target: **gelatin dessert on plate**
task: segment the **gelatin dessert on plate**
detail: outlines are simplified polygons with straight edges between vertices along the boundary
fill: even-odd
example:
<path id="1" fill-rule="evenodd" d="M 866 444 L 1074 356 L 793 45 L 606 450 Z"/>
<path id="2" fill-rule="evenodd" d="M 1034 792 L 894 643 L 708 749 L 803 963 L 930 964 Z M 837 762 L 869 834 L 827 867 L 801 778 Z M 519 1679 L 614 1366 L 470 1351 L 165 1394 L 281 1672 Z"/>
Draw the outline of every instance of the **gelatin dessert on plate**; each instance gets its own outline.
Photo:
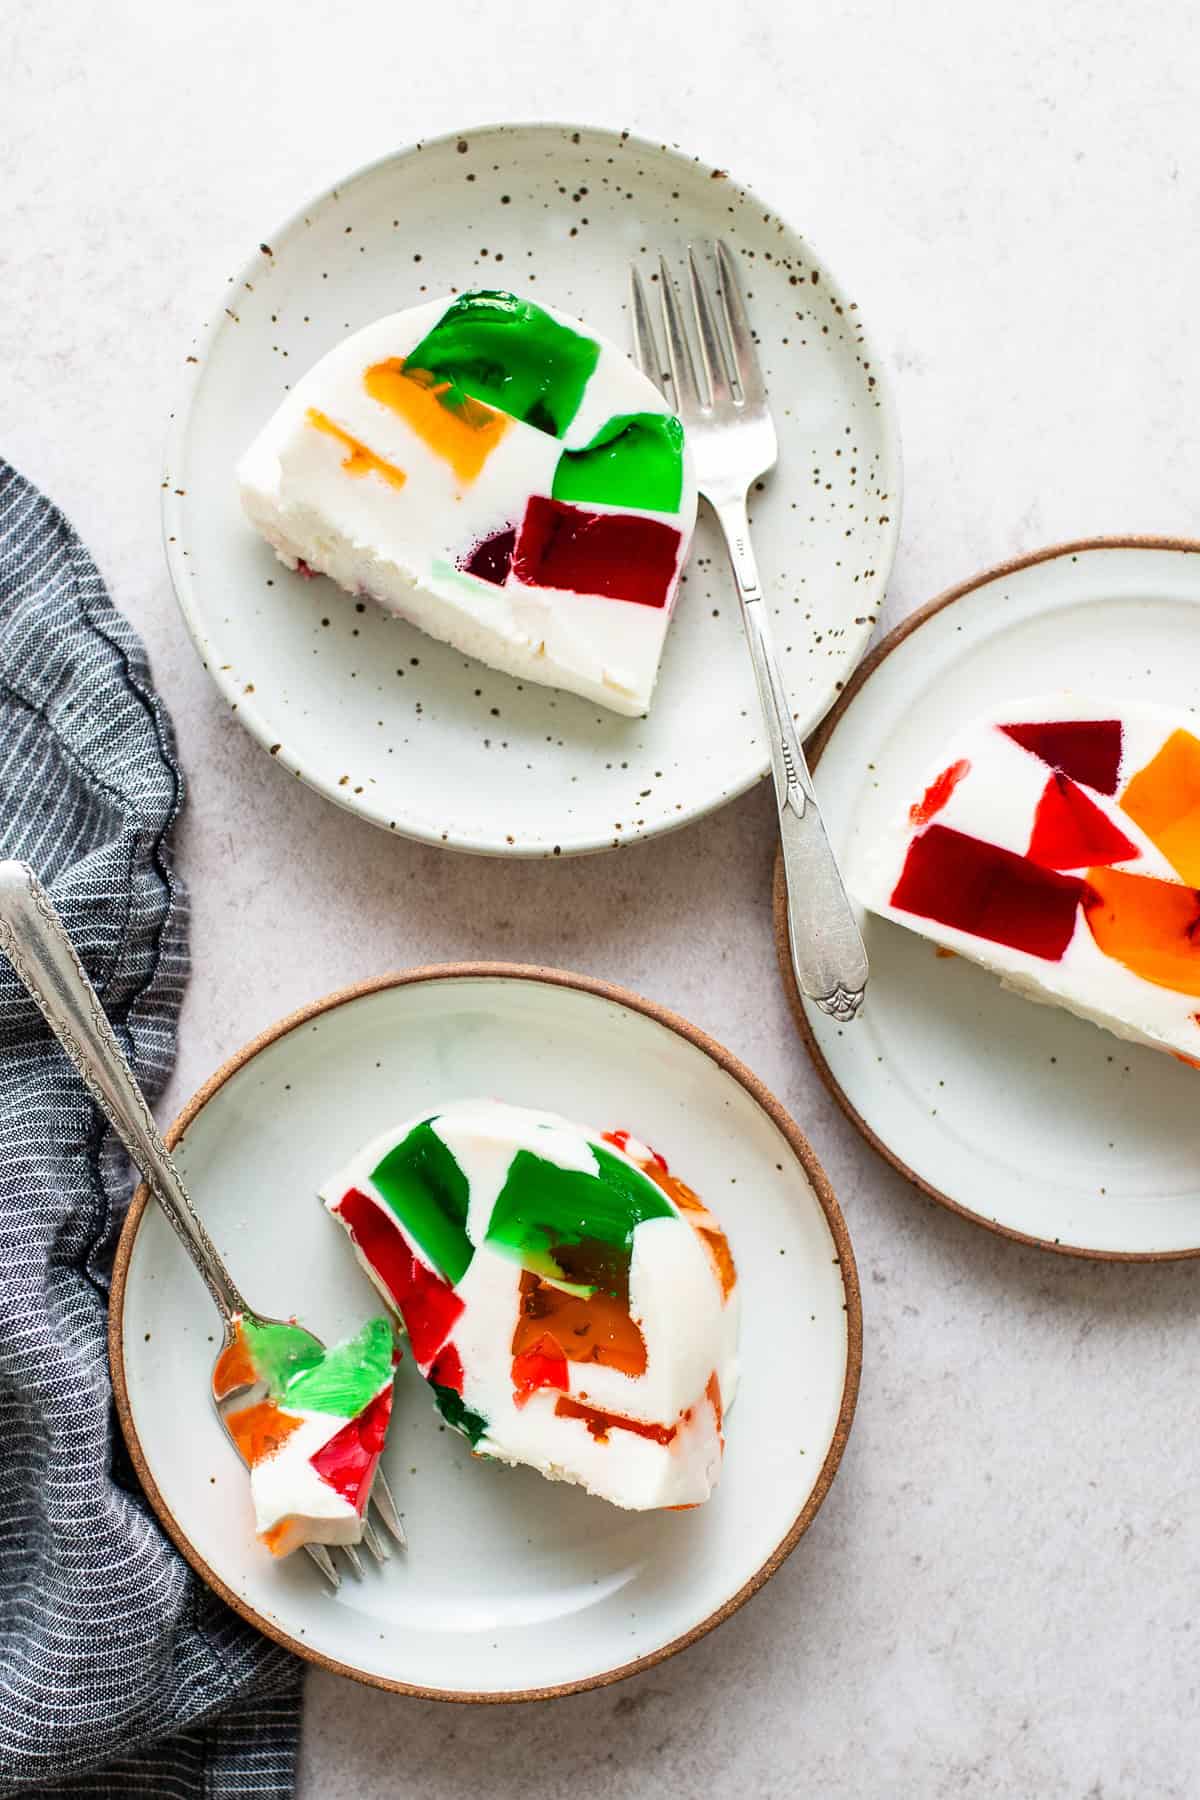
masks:
<path id="1" fill-rule="evenodd" d="M 320 1190 L 327 1208 L 348 1232 L 362 1266 L 407 1329 L 413 1356 L 443 1415 L 481 1454 L 578 1485 L 622 1507 L 636 1510 L 697 1505 L 708 1498 L 718 1477 L 724 1444 L 723 1423 L 737 1380 L 738 1281 L 726 1237 L 708 1210 L 653 1151 L 621 1132 L 599 1134 L 555 1116 L 489 1100 L 463 1100 L 376 1138 Z"/>
<path id="2" fill-rule="evenodd" d="M 1200 720 L 1182 710 L 1125 701 L 1117 705 L 1064 693 L 1013 702 L 974 722 L 941 750 L 925 784 L 883 842 L 857 848 L 848 874 L 852 891 L 867 907 L 987 967 L 1028 998 L 1057 1004 L 1133 1042 L 1171 1052 L 1189 1062 L 1200 1058 Z"/>
<path id="3" fill-rule="evenodd" d="M 244 456 L 237 473 L 246 515 L 288 566 L 327 575 L 352 594 L 367 596 L 469 655 L 522 679 L 567 689 L 623 714 L 639 715 L 648 708 L 695 520 L 696 490 L 681 426 L 656 389 L 615 346 L 567 315 L 499 291 L 471 291 L 382 318 L 332 349 L 291 391 Z"/>
<path id="4" fill-rule="evenodd" d="M 259 1321 L 242 1315 L 235 1322 L 235 1334 L 218 1359 L 213 1376 L 214 1399 L 224 1403 L 223 1420 L 249 1468 L 258 1537 L 276 1556 L 286 1556 L 305 1543 L 358 1544 L 391 1413 L 394 1370 L 399 1357 L 392 1326 L 386 1318 L 373 1319 L 356 1336 L 322 1353 L 308 1332 L 286 1323 Z"/>

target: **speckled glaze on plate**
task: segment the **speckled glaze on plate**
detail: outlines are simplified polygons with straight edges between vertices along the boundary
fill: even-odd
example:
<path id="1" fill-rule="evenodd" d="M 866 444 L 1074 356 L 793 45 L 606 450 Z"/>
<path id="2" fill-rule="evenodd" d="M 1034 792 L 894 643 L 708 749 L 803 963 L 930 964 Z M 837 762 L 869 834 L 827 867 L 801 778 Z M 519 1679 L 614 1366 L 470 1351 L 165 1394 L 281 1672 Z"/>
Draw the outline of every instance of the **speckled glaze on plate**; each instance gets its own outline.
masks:
<path id="1" fill-rule="evenodd" d="M 628 346 L 627 265 L 721 232 L 738 252 L 780 432 L 780 468 L 752 499 L 756 539 L 796 716 L 806 732 L 823 716 L 866 647 L 892 561 L 899 517 L 899 448 L 886 377 L 867 345 L 858 311 L 800 235 L 722 170 L 628 134 L 556 125 L 497 125 L 418 145 L 351 176 L 268 237 L 226 291 L 188 360 L 188 391 L 172 423 L 162 499 L 171 578 L 199 653 L 236 716 L 286 769 L 379 826 L 435 843 L 495 854 L 548 856 L 608 848 L 685 824 L 745 790 L 767 770 L 757 699 L 724 553 L 703 511 L 649 719 L 624 720 L 576 697 L 499 676 L 323 579 L 309 582 L 285 570 L 242 518 L 233 476 L 235 462 L 292 382 L 344 336 L 384 314 L 468 285 L 504 286 L 557 304 Z"/>
<path id="2" fill-rule="evenodd" d="M 109 1342 L 117 1409 L 139 1476 L 164 1527 L 200 1574 L 251 1623 L 309 1660 L 384 1688 L 466 1701 L 541 1698 L 610 1682 L 682 1649 L 729 1616 L 777 1570 L 815 1516 L 836 1473 L 853 1417 L 862 1355 L 861 1306 L 852 1250 L 837 1202 L 809 1144 L 776 1099 L 725 1049 L 675 1015 L 614 986 L 558 971 L 479 963 L 403 972 L 330 997 L 276 1025 L 223 1067 L 187 1106 L 167 1137 L 217 1245 L 264 1310 L 294 1310 L 332 1343 L 379 1305 L 314 1192 L 318 1182 L 379 1130 L 456 1095 L 487 1093 L 604 1125 L 621 1123 L 658 1146 L 714 1207 L 728 1233 L 743 1291 L 740 1389 L 728 1416 L 725 1466 L 714 1498 L 689 1512 L 628 1513 L 533 1472 L 473 1461 L 464 1441 L 441 1422 L 409 1355 L 401 1362 L 384 1466 L 410 1535 L 407 1554 L 331 1596 L 302 1556 L 277 1563 L 255 1543 L 247 1480 L 206 1400 L 217 1322 L 210 1302 L 159 1210 L 138 1193 L 123 1229 L 114 1272 Z"/>
<path id="3" fill-rule="evenodd" d="M 777 946 L 784 983 L 805 1044 L 830 1091 L 875 1149 L 932 1198 L 1001 1234 L 1056 1251 L 1117 1261 L 1200 1256 L 1200 1179 L 1195 1126 L 1200 1074 L 1160 1052 L 1135 1046 L 1055 1007 L 1032 1004 L 965 959 L 939 957 L 930 942 L 885 919 L 864 920 L 872 977 L 863 1014 L 851 1027 L 838 1027 L 800 997 L 789 965 L 782 878 L 777 867 L 774 898 Z M 990 570 L 943 595 L 894 631 L 866 661 L 811 747 L 816 786 L 843 866 L 852 843 L 917 798 L 937 746 L 972 717 L 1019 695 L 1067 688 L 1200 710 L 1200 541 L 1133 538 L 1091 540 L 1059 546 Z"/>

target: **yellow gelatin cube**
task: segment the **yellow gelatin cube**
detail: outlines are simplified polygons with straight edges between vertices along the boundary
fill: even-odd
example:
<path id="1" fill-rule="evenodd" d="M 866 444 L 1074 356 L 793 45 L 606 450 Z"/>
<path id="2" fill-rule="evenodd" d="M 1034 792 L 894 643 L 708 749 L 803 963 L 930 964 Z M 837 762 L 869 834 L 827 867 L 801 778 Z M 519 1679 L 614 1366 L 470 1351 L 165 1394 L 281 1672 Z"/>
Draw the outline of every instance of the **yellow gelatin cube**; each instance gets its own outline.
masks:
<path id="1" fill-rule="evenodd" d="M 408 373 L 401 358 L 392 358 L 366 369 L 363 382 L 370 397 L 402 417 L 432 452 L 449 463 L 458 479 L 465 484 L 473 483 L 512 421 L 504 414 L 471 397 L 456 393 L 448 381 L 437 382 L 420 368 Z"/>

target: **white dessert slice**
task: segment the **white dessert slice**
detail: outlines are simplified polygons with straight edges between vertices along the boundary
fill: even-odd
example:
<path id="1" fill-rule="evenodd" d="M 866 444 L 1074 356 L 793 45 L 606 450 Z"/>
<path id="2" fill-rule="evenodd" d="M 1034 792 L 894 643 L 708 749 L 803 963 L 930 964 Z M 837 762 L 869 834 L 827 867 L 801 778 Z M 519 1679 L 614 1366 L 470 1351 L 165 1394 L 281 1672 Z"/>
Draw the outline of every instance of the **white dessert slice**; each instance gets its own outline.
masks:
<path id="1" fill-rule="evenodd" d="M 374 1140 L 321 1189 L 327 1207 L 348 1231 L 362 1266 L 406 1327 L 415 1359 L 446 1419 L 466 1435 L 478 1453 L 581 1486 L 619 1506 L 637 1510 L 694 1505 L 707 1500 L 719 1475 L 724 1419 L 737 1383 L 738 1290 L 729 1246 L 715 1219 L 654 1153 L 619 1133 L 604 1137 L 560 1118 L 489 1100 L 469 1100 L 446 1107 Z"/>
<path id="2" fill-rule="evenodd" d="M 352 594 L 367 596 L 465 653 L 521 679 L 568 689 L 622 714 L 639 715 L 648 708 L 695 520 L 696 490 L 681 430 L 656 388 L 612 344 L 565 315 L 500 292 L 442 298 L 378 321 L 340 343 L 297 383 L 243 457 L 237 474 L 245 513 L 286 565 L 327 575 Z"/>
<path id="3" fill-rule="evenodd" d="M 858 845 L 847 872 L 850 889 L 866 907 L 987 968 L 1028 998 L 1056 1004 L 1125 1038 L 1191 1060 L 1200 1058 L 1200 723 L 1183 709 L 1059 693 L 1013 701 L 974 721 L 940 750 L 908 810 L 879 842 Z"/>

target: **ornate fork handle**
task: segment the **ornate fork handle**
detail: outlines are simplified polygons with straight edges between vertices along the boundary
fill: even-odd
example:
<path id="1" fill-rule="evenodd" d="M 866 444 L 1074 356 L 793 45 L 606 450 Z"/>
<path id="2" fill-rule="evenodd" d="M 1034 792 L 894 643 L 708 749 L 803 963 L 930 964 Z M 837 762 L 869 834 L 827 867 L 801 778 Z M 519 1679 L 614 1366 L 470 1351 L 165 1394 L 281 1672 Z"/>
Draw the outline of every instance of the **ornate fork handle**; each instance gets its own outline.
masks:
<path id="1" fill-rule="evenodd" d="M 768 731 L 788 898 L 787 914 L 792 961 L 802 990 L 825 1012 L 842 1023 L 854 1018 L 862 1002 L 868 976 L 866 952 L 827 836 L 792 715 L 771 638 L 763 594 L 752 549 L 744 499 L 729 499 L 713 506 L 727 543 L 741 605 L 762 709 Z"/>
<path id="2" fill-rule="evenodd" d="M 61 920 L 32 870 L 22 862 L 0 862 L 0 946 L 104 1115 L 115 1128 L 131 1158 L 150 1185 L 170 1224 L 179 1236 L 226 1322 L 235 1314 L 249 1310 L 193 1207 L 181 1178 L 167 1150 L 119 1042 Z"/>

